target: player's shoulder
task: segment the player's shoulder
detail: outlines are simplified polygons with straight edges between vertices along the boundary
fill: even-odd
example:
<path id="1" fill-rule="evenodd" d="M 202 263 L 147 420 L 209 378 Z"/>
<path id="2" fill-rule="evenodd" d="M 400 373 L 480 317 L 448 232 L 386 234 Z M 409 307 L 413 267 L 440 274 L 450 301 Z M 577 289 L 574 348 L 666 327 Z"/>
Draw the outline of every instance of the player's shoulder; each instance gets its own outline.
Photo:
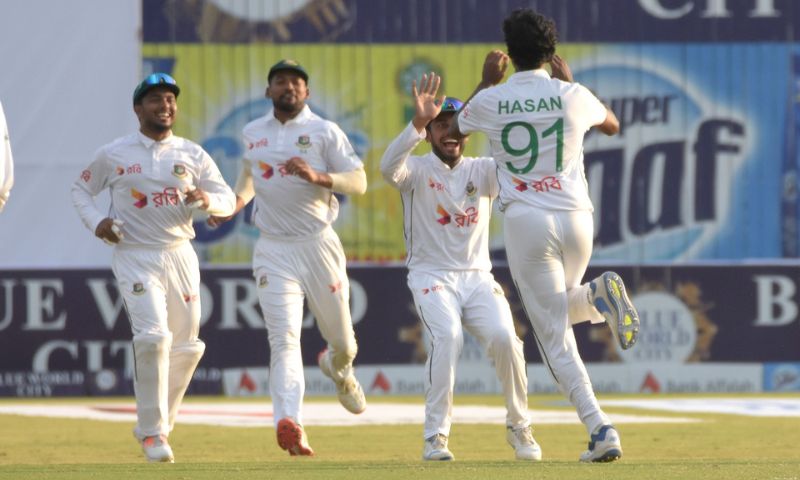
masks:
<path id="1" fill-rule="evenodd" d="M 477 93 L 475 95 L 469 103 L 479 104 L 489 100 L 507 95 L 506 91 L 510 89 L 507 83 L 502 84 L 494 85 L 481 90 Z"/>
<path id="2" fill-rule="evenodd" d="M 557 79 L 553 79 L 557 82 L 557 87 L 559 91 L 563 94 L 570 95 L 577 95 L 591 93 L 589 89 L 579 82 L 567 82 Z"/>
<path id="3" fill-rule="evenodd" d="M 337 133 L 342 132 L 341 127 L 335 122 L 331 120 L 324 118 L 313 112 L 308 111 L 306 119 L 305 118 L 307 124 L 322 132 L 326 132 Z"/>
<path id="4" fill-rule="evenodd" d="M 242 131 L 244 136 L 249 136 L 261 131 L 267 128 L 268 122 L 268 116 L 261 116 L 249 122 L 244 126 Z"/>
<path id="5" fill-rule="evenodd" d="M 432 159 L 430 158 L 430 154 L 420 156 L 416 155 L 409 155 L 406 159 L 405 163 L 407 168 L 412 169 L 420 170 L 429 169 L 432 163 Z"/>
<path id="6" fill-rule="evenodd" d="M 484 168 L 493 167 L 496 161 L 491 157 L 486 157 L 482 156 L 480 157 L 462 156 L 462 161 L 464 165 L 470 168 Z"/>
<path id="7" fill-rule="evenodd" d="M 116 152 L 124 150 L 133 146 L 140 142 L 140 134 L 136 132 L 134 133 L 128 134 L 114 139 L 99 148 L 96 153 L 99 155 L 101 154 L 110 155 Z"/>
<path id="8" fill-rule="evenodd" d="M 199 155 L 205 152 L 202 146 L 191 140 L 184 137 L 174 136 L 172 142 L 175 147 L 185 152 L 190 155 L 194 156 Z"/>

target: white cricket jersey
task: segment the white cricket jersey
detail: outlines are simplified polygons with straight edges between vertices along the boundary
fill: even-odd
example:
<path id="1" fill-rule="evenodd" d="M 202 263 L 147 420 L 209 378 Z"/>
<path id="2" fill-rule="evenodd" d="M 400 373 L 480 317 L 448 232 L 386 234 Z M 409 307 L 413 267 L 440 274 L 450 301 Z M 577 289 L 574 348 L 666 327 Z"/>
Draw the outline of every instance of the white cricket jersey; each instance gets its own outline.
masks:
<path id="1" fill-rule="evenodd" d="M 481 90 L 458 115 L 458 124 L 462 134 L 481 130 L 489 136 L 491 153 L 499 167 L 500 196 L 501 208 L 516 201 L 541 208 L 557 210 L 592 210 L 583 164 L 583 138 L 588 129 L 603 122 L 607 114 L 605 106 L 584 86 L 551 78 L 544 69 L 513 73 L 506 83 Z"/>
<path id="2" fill-rule="evenodd" d="M 163 246 L 194 238 L 195 234 L 192 224 L 192 209 L 184 205 L 182 193 L 187 186 L 194 186 L 206 192 L 209 198 L 209 208 L 205 211 L 210 215 L 227 216 L 233 213 L 236 202 L 235 196 L 212 159 L 200 146 L 186 139 L 172 135 L 161 141 L 156 141 L 139 132 L 115 140 L 100 148 L 93 161 L 72 186 L 73 202 L 85 225 L 93 232 L 103 218 L 110 217 L 122 220 L 123 245 L 152 246 Z M 110 188 L 112 213 L 107 215 L 99 211 L 92 198 L 106 188 Z"/>
<path id="3" fill-rule="evenodd" d="M 8 198 L 9 194 L 14 182 L 13 167 L 13 162 L 7 125 L 2 105 L 0 102 L 0 210 L 1 212 Z"/>
<path id="4" fill-rule="evenodd" d="M 432 272 L 436 271 L 491 270 L 488 245 L 488 229 L 493 200 L 498 192 L 495 162 L 490 158 L 463 157 L 452 169 L 431 152 L 423 156 L 409 156 L 410 152 L 426 137 L 411 124 L 389 145 L 381 160 L 381 170 L 385 180 L 400 190 L 404 209 L 404 230 L 407 253 L 407 265 L 410 271 Z"/>
<path id="5" fill-rule="evenodd" d="M 312 184 L 301 178 L 285 173 L 285 163 L 293 157 L 299 157 L 317 172 L 347 172 L 364 167 L 344 133 L 335 123 L 321 118 L 306 107 L 294 118 L 282 123 L 276 118 L 272 109 L 266 115 L 247 124 L 242 131 L 246 150 L 243 160 L 243 167 L 251 173 L 255 192 L 255 223 L 262 233 L 271 237 L 286 238 L 304 237 L 318 233 L 335 221 L 338 214 L 338 201 L 330 189 Z"/>

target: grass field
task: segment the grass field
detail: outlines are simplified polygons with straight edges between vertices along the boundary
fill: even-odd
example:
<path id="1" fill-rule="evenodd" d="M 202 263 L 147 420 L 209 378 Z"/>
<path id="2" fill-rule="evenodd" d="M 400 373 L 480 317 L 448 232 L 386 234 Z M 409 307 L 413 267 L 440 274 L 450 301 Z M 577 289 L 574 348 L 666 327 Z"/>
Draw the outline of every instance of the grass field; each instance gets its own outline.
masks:
<path id="1" fill-rule="evenodd" d="M 505 443 L 502 425 L 453 425 L 449 444 L 456 457 L 456 462 L 433 463 L 421 462 L 421 425 L 341 427 L 309 426 L 306 431 L 317 456 L 310 458 L 291 458 L 276 445 L 272 428 L 244 428 L 178 425 L 170 438 L 176 457 L 176 464 L 149 464 L 144 462 L 128 423 L 0 415 L 0 479 L 214 479 L 440 479 L 640 479 L 749 479 L 800 480 L 800 420 L 796 418 L 765 418 L 716 414 L 675 413 L 607 407 L 612 420 L 615 412 L 687 417 L 703 421 L 684 424 L 619 424 L 625 457 L 612 464 L 581 464 L 576 459 L 586 446 L 587 436 L 581 425 L 548 424 L 535 427 L 535 437 L 542 446 L 545 459 L 540 463 L 515 462 L 511 448 Z M 531 396 L 530 409 L 572 409 L 559 396 Z M 456 396 L 456 405 L 502 405 L 500 396 Z M 30 400 L 0 399 L 0 404 L 27 402 L 87 403 L 87 399 Z M 422 402 L 422 398 L 369 398 L 373 402 Z M 245 399 L 241 402 L 268 402 L 268 399 Z M 190 398 L 186 403 L 217 400 Z M 637 398 L 629 396 L 616 396 L 612 398 Z"/>

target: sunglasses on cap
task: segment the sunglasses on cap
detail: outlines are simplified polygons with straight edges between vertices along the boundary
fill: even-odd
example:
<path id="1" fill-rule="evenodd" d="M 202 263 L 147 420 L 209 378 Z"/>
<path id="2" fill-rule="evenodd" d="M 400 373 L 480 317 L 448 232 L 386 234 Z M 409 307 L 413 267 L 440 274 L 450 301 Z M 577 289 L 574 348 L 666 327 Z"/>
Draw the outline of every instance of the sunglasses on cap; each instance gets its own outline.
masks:
<path id="1" fill-rule="evenodd" d="M 175 79 L 166 73 L 153 73 L 145 78 L 136 88 L 133 95 L 133 100 L 134 104 L 139 103 L 148 91 L 153 88 L 159 86 L 164 86 L 174 93 L 176 97 L 180 94 L 180 90 Z"/>
<path id="2" fill-rule="evenodd" d="M 455 97 L 446 97 L 442 104 L 441 113 L 456 112 L 460 110 L 463 106 L 463 102 Z"/>

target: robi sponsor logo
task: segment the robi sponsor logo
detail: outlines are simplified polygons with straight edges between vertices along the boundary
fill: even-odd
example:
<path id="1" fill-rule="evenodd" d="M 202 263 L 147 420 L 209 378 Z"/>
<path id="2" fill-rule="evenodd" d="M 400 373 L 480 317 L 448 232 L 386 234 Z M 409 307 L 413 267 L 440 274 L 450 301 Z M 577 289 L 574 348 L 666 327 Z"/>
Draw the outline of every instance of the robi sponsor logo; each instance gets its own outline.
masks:
<path id="1" fill-rule="evenodd" d="M 258 164 L 259 169 L 263 172 L 261 175 L 261 177 L 268 180 L 269 179 L 274 175 L 274 170 L 272 166 L 262 161 L 259 161 Z"/>
<path id="2" fill-rule="evenodd" d="M 131 196 L 135 199 L 134 206 L 140 209 L 146 206 L 148 202 L 147 195 L 137 190 L 132 188 L 131 191 Z"/>
<path id="3" fill-rule="evenodd" d="M 451 218 L 450 214 L 446 211 L 442 205 L 437 205 L 437 215 L 440 217 L 436 221 L 443 226 L 448 224 L 451 222 Z"/>

